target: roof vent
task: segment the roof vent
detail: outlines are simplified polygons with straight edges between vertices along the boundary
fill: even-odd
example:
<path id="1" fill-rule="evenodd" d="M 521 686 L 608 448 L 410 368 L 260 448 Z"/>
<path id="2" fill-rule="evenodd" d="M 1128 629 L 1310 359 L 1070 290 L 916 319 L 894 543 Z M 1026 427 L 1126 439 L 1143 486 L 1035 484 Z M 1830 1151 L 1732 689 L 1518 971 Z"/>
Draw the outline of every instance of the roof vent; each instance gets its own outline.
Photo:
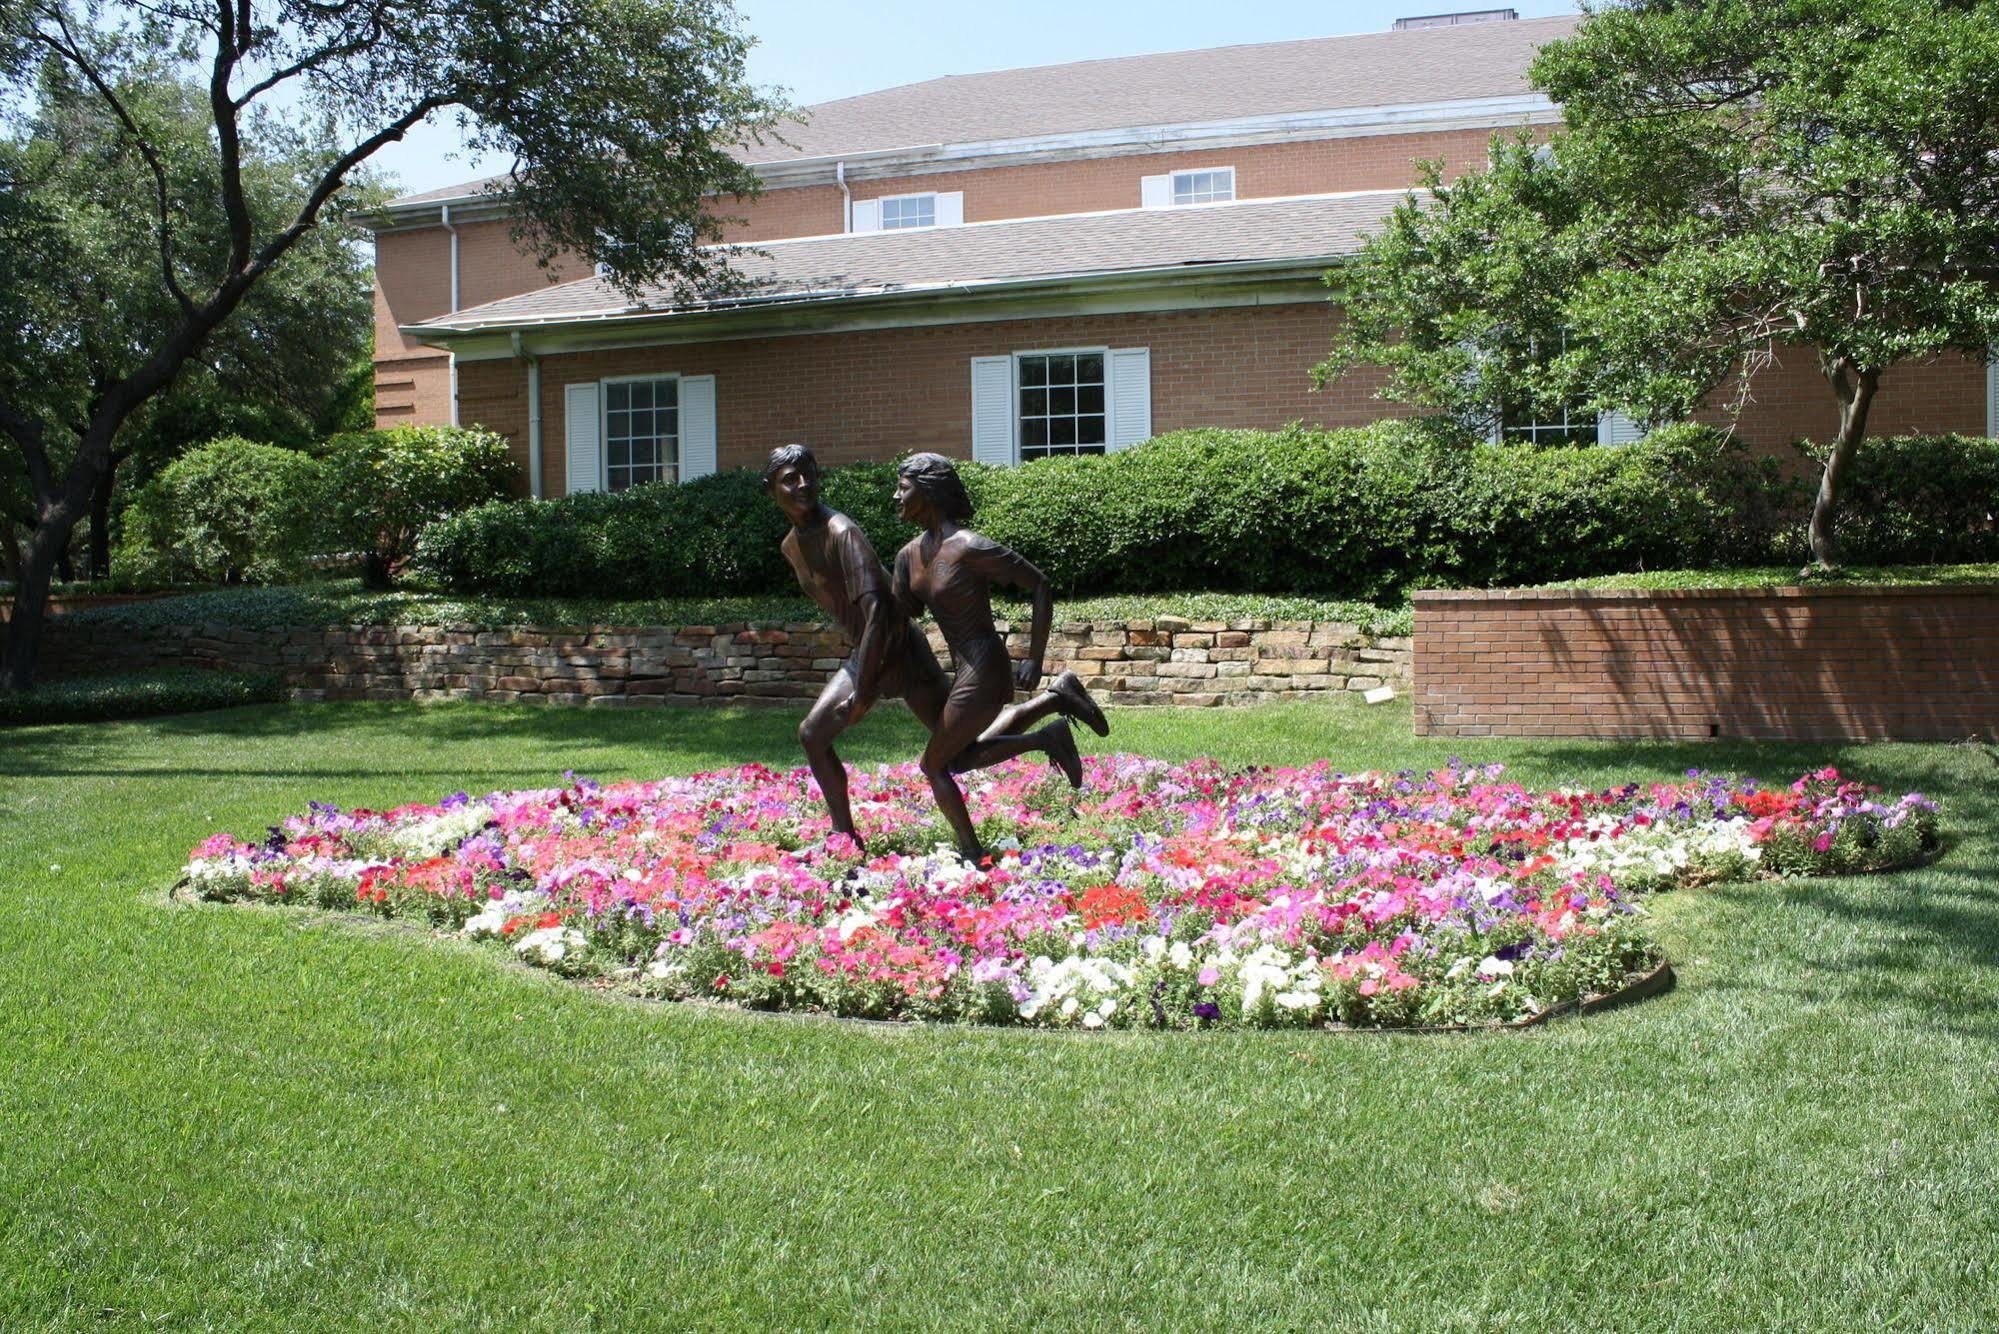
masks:
<path id="1" fill-rule="evenodd" d="M 1393 30 L 1408 30 L 1516 20 L 1520 17 L 1515 9 L 1505 8 L 1401 18 L 1393 23 Z"/>

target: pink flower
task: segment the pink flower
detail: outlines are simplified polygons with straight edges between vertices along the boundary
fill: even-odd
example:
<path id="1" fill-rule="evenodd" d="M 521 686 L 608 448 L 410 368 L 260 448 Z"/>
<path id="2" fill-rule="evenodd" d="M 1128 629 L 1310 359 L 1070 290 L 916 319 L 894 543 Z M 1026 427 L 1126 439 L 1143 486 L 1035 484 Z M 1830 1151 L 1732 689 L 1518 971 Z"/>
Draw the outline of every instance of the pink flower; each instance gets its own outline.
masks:
<path id="1" fill-rule="evenodd" d="M 1202 968 L 1197 976 L 1197 982 L 1202 986 L 1213 986 L 1220 980 L 1220 973 L 1218 969 L 1212 966 Z"/>

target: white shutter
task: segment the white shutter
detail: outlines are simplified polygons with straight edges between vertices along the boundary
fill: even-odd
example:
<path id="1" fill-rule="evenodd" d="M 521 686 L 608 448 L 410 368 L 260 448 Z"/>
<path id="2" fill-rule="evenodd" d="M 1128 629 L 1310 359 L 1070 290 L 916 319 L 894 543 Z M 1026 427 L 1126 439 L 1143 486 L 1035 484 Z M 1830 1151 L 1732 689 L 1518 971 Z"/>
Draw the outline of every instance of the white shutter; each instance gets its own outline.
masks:
<path id="1" fill-rule="evenodd" d="M 678 383 L 679 464 L 677 480 L 685 482 L 717 471 L 716 389 L 714 375 L 681 377 Z"/>
<path id="2" fill-rule="evenodd" d="M 935 195 L 935 223 L 938 227 L 963 225 L 963 191 L 957 192 L 940 192 Z"/>
<path id="3" fill-rule="evenodd" d="M 1016 460 L 1014 441 L 1015 418 L 1013 357 L 1009 356 L 972 358 L 971 363 L 972 422 L 972 455 L 975 461 L 1002 466 L 1012 465 Z"/>
<path id="4" fill-rule="evenodd" d="M 1172 179 L 1170 174 L 1143 176 L 1141 182 L 1141 206 L 1145 208 L 1162 208 L 1171 207 L 1173 198 Z"/>
<path id="5" fill-rule="evenodd" d="M 852 202 L 850 232 L 872 232 L 881 230 L 881 206 L 879 200 L 857 200 Z"/>
<path id="6" fill-rule="evenodd" d="M 1646 433 L 1642 424 L 1621 413 L 1605 411 L 1598 415 L 1598 444 L 1603 445 L 1619 445 L 1632 443 L 1642 439 Z"/>
<path id="7" fill-rule="evenodd" d="M 567 491 L 571 494 L 601 490 L 601 468 L 599 386 L 595 381 L 565 385 L 565 471 Z"/>
<path id="8" fill-rule="evenodd" d="M 1994 345 L 1989 351 L 1989 358 L 1987 366 L 1987 407 L 1985 429 L 1988 437 L 1999 437 L 1999 345 Z"/>
<path id="9" fill-rule="evenodd" d="M 1108 450 L 1114 452 L 1145 441 L 1152 436 L 1150 404 L 1150 360 L 1148 348 L 1114 349 L 1107 355 L 1108 393 L 1110 412 Z"/>

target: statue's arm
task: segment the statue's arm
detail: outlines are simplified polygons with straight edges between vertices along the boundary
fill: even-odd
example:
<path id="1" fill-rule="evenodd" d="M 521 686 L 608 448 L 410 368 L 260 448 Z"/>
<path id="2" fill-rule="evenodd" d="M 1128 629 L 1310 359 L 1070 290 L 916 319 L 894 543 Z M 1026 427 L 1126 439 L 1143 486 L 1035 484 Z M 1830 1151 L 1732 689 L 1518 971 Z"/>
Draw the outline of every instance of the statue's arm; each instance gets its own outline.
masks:
<path id="1" fill-rule="evenodd" d="M 971 546 L 981 572 L 992 582 L 1018 587 L 1030 595 L 1032 611 L 1029 651 L 1016 667 L 1016 682 L 1020 690 L 1030 692 L 1036 689 L 1043 675 L 1046 649 L 1052 626 L 1053 594 L 1049 582 L 1037 566 L 1010 548 L 978 536 Z"/>
<path id="2" fill-rule="evenodd" d="M 865 620 L 857 652 L 859 671 L 858 687 L 861 700 L 872 700 L 877 696 L 881 677 L 886 664 L 892 625 L 898 618 L 894 599 L 876 592 L 867 592 L 860 598 Z"/>

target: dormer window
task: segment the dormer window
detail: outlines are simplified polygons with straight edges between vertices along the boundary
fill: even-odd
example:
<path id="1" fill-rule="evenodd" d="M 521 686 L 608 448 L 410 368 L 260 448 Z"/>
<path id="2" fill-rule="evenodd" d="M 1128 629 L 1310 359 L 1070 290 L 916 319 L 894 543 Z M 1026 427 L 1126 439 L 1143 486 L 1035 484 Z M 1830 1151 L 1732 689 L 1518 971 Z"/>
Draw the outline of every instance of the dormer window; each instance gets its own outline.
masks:
<path id="1" fill-rule="evenodd" d="M 881 202 L 881 226 L 883 230 L 936 226 L 936 197 L 934 193 L 885 198 Z"/>
<path id="2" fill-rule="evenodd" d="M 916 229 L 960 225 L 963 221 L 963 192 L 928 192 L 853 201 L 850 232 L 863 232 Z"/>
<path id="3" fill-rule="evenodd" d="M 1144 208 L 1180 207 L 1232 201 L 1236 198 L 1234 168 L 1229 166 L 1185 170 L 1141 178 L 1141 203 Z"/>

